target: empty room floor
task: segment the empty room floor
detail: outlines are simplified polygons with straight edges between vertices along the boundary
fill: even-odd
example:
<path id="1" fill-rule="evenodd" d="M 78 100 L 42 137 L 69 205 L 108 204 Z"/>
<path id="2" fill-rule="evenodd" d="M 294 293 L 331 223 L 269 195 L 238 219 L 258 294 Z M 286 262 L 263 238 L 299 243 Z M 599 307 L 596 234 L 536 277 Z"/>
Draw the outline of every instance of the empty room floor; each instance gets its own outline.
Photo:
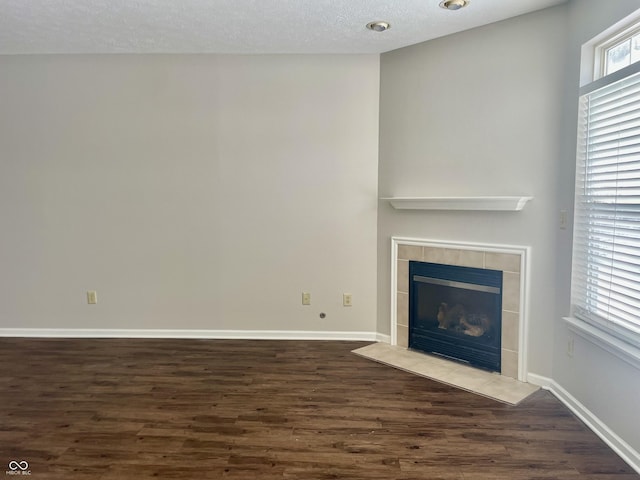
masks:
<path id="1" fill-rule="evenodd" d="M 362 358 L 350 352 L 368 343 L 324 341 L 115 339 L 32 339 L 0 338 L 0 461 L 18 471 L 27 465 L 33 478 L 76 480 L 172 478 L 205 479 L 408 479 L 479 480 L 557 479 L 640 480 L 639 476 L 554 397 L 541 389 L 515 407 Z"/>

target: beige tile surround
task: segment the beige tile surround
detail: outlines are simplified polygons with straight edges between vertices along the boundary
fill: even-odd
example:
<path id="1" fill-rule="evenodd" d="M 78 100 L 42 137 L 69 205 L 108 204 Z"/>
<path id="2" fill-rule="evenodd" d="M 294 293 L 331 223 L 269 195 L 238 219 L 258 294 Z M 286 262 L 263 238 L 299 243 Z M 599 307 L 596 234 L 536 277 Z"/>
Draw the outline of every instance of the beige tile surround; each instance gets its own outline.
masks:
<path id="1" fill-rule="evenodd" d="M 493 251 L 480 249 L 446 248 L 435 246 L 424 246 L 398 243 L 396 266 L 397 277 L 396 328 L 397 346 L 408 347 L 409 294 L 408 268 L 410 260 L 469 267 L 484 268 L 503 271 L 502 322 L 502 353 L 501 358 L 502 368 L 501 375 L 515 379 L 518 379 L 520 333 L 521 287 L 522 276 L 521 265 L 521 255 L 513 253 L 501 253 Z"/>

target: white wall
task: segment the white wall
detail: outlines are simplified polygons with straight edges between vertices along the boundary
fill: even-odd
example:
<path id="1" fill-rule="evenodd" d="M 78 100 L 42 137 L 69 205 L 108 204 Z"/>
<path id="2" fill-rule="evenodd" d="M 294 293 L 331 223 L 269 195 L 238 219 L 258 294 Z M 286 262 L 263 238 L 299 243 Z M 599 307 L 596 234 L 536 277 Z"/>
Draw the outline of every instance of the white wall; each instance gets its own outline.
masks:
<path id="1" fill-rule="evenodd" d="M 640 470 L 640 421 L 637 404 L 640 397 L 640 371 L 634 367 L 582 337 L 571 332 L 560 318 L 569 315 L 571 254 L 571 231 L 558 237 L 557 274 L 558 292 L 556 302 L 553 380 L 577 400 L 625 443 L 621 447 L 629 447 L 636 452 L 628 453 Z M 569 5 L 569 24 L 567 39 L 567 72 L 564 97 L 563 154 L 557 170 L 559 203 L 571 211 L 573 204 L 576 146 L 576 133 L 581 45 L 639 8 L 640 4 L 637 0 L 617 0 L 613 2 L 604 2 L 596 0 L 574 0 Z M 567 343 L 570 338 L 574 343 L 574 357 L 567 356 Z"/>
<path id="2" fill-rule="evenodd" d="M 0 217 L 3 221 L 0 254 L 0 328 L 206 329 L 341 331 L 375 332 L 376 258 L 376 215 L 379 67 L 378 56 L 26 56 L 0 57 Z M 98 306 L 86 305 L 86 290 L 98 290 Z M 312 307 L 301 307 L 301 291 L 312 292 Z M 353 293 L 353 307 L 342 308 L 342 292 Z"/>
<path id="3" fill-rule="evenodd" d="M 395 211 L 383 200 L 379 205 L 379 232 L 378 245 L 379 277 L 378 328 L 385 333 L 389 328 L 390 237 L 394 235 L 445 240 L 532 246 L 529 369 L 550 376 L 552 369 L 552 338 L 555 310 L 555 245 L 557 228 L 556 171 L 559 160 L 559 129 L 562 115 L 564 40 L 566 24 L 566 7 L 557 7 L 381 55 L 381 77 L 379 187 L 380 196 L 442 196 L 531 195 L 536 198 L 520 212 L 449 212 Z"/>

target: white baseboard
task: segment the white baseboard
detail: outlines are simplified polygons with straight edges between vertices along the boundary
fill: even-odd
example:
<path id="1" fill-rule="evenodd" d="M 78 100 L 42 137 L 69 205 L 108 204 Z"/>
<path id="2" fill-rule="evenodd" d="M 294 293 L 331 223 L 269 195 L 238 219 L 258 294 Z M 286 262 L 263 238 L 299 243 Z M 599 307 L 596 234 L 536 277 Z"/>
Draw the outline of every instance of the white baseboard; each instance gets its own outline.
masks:
<path id="1" fill-rule="evenodd" d="M 390 344 L 391 342 L 391 336 L 389 335 L 377 333 L 376 336 L 376 341 L 380 343 L 385 343 Z"/>
<path id="2" fill-rule="evenodd" d="M 554 381 L 550 378 L 528 372 L 526 381 L 533 384 L 541 387 L 544 389 L 551 390 L 550 388 Z"/>
<path id="3" fill-rule="evenodd" d="M 164 338 L 187 339 L 263 339 L 286 340 L 340 340 L 363 341 L 388 341 L 389 336 L 371 332 L 338 332 L 316 331 L 290 331 L 268 330 L 186 330 L 164 329 L 35 329 L 0 328 L 0 337 L 62 338 Z"/>
<path id="4" fill-rule="evenodd" d="M 560 385 L 552 379 L 538 375 L 529 373 L 527 377 L 529 382 L 539 386 L 549 391 L 557 398 L 578 417 L 631 467 L 640 475 L 640 453 L 629 445 L 614 432 L 594 414 Z"/>

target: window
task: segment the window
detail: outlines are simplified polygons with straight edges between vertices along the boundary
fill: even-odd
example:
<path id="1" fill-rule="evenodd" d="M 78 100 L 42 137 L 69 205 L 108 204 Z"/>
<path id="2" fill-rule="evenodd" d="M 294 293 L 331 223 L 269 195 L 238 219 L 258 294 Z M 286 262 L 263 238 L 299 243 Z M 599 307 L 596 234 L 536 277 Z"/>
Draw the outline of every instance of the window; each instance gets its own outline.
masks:
<path id="1" fill-rule="evenodd" d="M 627 68 L 622 75 L 607 76 L 587 87 L 581 97 L 579 117 L 572 288 L 572 315 L 640 348 L 640 68 Z M 622 38 L 619 35 L 594 51 L 603 55 L 605 75 L 609 75 L 640 61 L 640 30 L 636 29 Z"/>
<path id="2" fill-rule="evenodd" d="M 626 37 L 624 40 L 618 42 L 604 50 L 604 70 L 603 74 L 606 75 L 613 73 L 640 60 L 640 33 L 636 33 L 635 35 Z"/>
<path id="3" fill-rule="evenodd" d="M 596 59 L 594 63 L 596 65 L 595 78 L 599 78 L 618 71 L 640 60 L 640 29 L 635 26 L 615 35 L 600 43 L 595 48 Z"/>

